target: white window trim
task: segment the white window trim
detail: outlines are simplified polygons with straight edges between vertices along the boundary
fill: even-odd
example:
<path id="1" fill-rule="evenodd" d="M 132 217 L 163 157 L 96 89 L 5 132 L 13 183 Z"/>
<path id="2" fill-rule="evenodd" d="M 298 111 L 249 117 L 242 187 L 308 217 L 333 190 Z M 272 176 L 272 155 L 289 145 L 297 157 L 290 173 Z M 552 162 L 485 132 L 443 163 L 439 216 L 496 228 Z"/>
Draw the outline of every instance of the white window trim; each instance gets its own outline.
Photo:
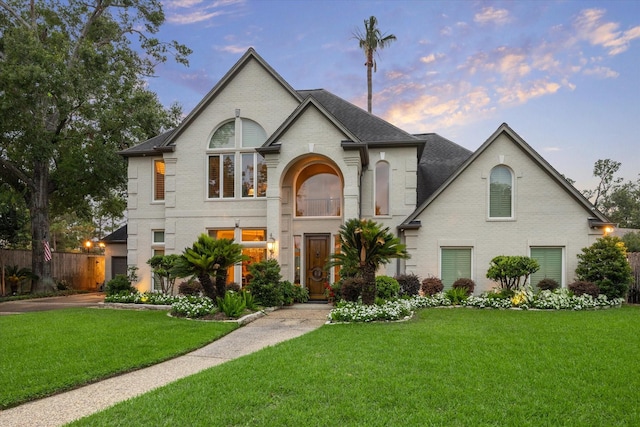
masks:
<path id="1" fill-rule="evenodd" d="M 166 163 L 163 159 L 159 159 L 155 158 L 157 159 L 152 159 L 151 167 L 152 171 L 151 170 L 152 176 L 152 187 L 151 204 L 164 204 L 166 199 Z M 165 165 L 164 184 L 164 193 L 163 191 L 164 199 L 156 199 L 156 181 L 157 183 L 156 174 L 156 162 L 161 162 Z"/>
<path id="2" fill-rule="evenodd" d="M 561 273 L 561 279 L 560 288 L 567 288 L 566 277 L 566 270 L 567 266 L 566 253 L 566 246 L 562 245 L 536 245 L 538 244 L 529 246 L 529 252 L 528 256 L 531 257 L 531 250 L 535 248 L 545 249 L 549 248 L 550 249 L 556 249 L 560 248 L 562 250 L 561 259 L 562 264 Z M 538 284 L 531 283 L 531 277 L 529 277 L 528 282 L 530 286 L 534 287 Z"/>
<path id="3" fill-rule="evenodd" d="M 516 221 L 516 209 L 515 204 L 516 184 L 515 173 L 512 168 L 505 164 L 496 164 L 490 169 L 487 181 L 487 191 L 486 196 L 487 204 L 486 211 L 487 221 L 495 222 L 506 221 Z M 503 167 L 509 170 L 511 177 L 511 216 L 507 217 L 491 217 L 491 172 L 497 167 Z"/>
<path id="4" fill-rule="evenodd" d="M 463 245 L 449 246 L 441 245 L 439 247 L 438 258 L 439 256 L 438 263 L 438 276 L 441 280 L 443 275 L 442 266 L 442 253 L 443 249 L 466 249 L 470 250 L 470 275 L 469 279 L 473 280 L 475 283 L 475 277 L 474 273 L 475 269 L 475 258 L 474 260 L 475 252 L 475 246 L 467 246 Z"/>

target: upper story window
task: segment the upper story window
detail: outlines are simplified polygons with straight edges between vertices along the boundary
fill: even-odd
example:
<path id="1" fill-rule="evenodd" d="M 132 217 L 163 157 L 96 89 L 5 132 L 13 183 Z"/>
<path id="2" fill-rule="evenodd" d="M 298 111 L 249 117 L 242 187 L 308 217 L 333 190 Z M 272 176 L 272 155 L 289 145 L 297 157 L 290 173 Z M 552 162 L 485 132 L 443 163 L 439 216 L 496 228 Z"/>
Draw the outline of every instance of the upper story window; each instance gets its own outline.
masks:
<path id="1" fill-rule="evenodd" d="M 154 160 L 153 165 L 154 169 L 153 182 L 153 201 L 165 201 L 165 165 L 164 160 Z"/>
<path id="2" fill-rule="evenodd" d="M 513 218 L 513 173 L 508 167 L 500 165 L 493 168 L 490 175 L 489 202 L 489 218 Z"/>
<path id="3" fill-rule="evenodd" d="M 390 215 L 389 197 L 390 193 L 389 185 L 390 181 L 390 165 L 385 161 L 380 161 L 376 163 L 375 172 L 375 215 L 380 216 Z"/>
<path id="4" fill-rule="evenodd" d="M 313 164 L 303 169 L 297 178 L 296 183 L 296 216 L 302 217 L 333 216 L 341 216 L 342 186 L 341 179 L 335 170 L 329 166 L 324 164 Z"/>
<path id="5" fill-rule="evenodd" d="M 208 148 L 210 153 L 208 157 L 208 198 L 253 198 L 266 196 L 267 178 L 267 169 L 264 157 L 255 151 L 255 147 L 259 147 L 266 141 L 267 135 L 263 128 L 257 123 L 248 119 L 238 118 L 222 124 L 214 133 L 209 143 Z"/>

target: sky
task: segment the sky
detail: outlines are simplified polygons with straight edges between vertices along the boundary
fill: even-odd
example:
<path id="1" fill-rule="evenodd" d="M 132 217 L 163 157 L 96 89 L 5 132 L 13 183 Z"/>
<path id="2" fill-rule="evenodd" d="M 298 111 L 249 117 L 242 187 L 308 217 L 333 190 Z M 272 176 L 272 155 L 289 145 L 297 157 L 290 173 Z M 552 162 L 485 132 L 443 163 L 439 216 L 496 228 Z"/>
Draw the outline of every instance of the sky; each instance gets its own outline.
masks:
<path id="1" fill-rule="evenodd" d="M 597 186 L 592 167 L 598 159 L 610 159 L 623 163 L 617 176 L 634 181 L 640 177 L 640 0 L 561 1 L 456 1 L 230 0 L 161 0 L 167 18 L 158 38 L 177 41 L 192 49 L 188 68 L 171 60 L 156 67 L 156 75 L 148 80 L 149 87 L 166 107 L 177 101 L 187 114 L 251 46 L 295 89 L 325 89 L 366 110 L 367 95 L 365 57 L 353 34 L 364 29 L 364 20 L 375 15 L 383 35 L 394 34 L 397 40 L 377 53 L 377 72 L 373 74 L 373 113 L 410 133 L 434 132 L 474 151 L 505 122 L 562 174 L 574 180 L 579 191 Z"/>

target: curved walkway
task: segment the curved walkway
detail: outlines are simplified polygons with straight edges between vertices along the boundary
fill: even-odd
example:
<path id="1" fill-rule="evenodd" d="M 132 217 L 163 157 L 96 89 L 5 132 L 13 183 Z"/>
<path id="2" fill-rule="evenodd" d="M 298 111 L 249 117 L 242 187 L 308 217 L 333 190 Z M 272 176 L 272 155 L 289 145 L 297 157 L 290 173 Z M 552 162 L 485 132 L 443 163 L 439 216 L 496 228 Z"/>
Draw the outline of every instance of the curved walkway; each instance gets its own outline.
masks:
<path id="1" fill-rule="evenodd" d="M 274 311 L 234 331 L 209 345 L 187 354 L 150 367 L 108 379 L 70 391 L 28 403 L 0 412 L 0 426 L 30 426 L 46 427 L 62 425 L 107 408 L 121 401 L 126 400 L 190 375 L 256 351 L 302 335 L 320 327 L 326 322 L 330 307 L 326 304 L 297 304 Z"/>

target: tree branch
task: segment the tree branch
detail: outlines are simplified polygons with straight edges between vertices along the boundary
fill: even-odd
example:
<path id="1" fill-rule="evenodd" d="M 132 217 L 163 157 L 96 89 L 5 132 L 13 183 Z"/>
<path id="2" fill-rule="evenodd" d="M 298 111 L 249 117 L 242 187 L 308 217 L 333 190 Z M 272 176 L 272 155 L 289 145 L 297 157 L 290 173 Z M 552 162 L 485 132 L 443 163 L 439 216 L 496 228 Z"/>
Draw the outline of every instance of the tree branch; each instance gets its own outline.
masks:
<path id="1" fill-rule="evenodd" d="M 11 162 L 5 159 L 0 157 L 0 178 L 6 182 L 19 192 L 21 192 L 27 188 L 34 189 L 34 183 L 24 172 L 19 169 Z"/>
<path id="2" fill-rule="evenodd" d="M 94 23 L 104 12 L 108 6 L 104 6 L 104 2 L 102 0 L 98 0 L 92 14 L 86 22 L 84 26 L 80 35 L 76 41 L 67 65 L 67 68 L 70 69 L 73 64 L 77 59 L 82 42 L 85 40 L 91 27 Z"/>
<path id="3" fill-rule="evenodd" d="M 24 26 L 29 29 L 33 29 L 33 28 L 29 22 L 28 22 L 22 18 L 16 10 L 8 5 L 5 1 L 1 0 L 0 1 L 0 7 L 4 8 L 8 13 L 14 17 L 17 21 Z"/>

